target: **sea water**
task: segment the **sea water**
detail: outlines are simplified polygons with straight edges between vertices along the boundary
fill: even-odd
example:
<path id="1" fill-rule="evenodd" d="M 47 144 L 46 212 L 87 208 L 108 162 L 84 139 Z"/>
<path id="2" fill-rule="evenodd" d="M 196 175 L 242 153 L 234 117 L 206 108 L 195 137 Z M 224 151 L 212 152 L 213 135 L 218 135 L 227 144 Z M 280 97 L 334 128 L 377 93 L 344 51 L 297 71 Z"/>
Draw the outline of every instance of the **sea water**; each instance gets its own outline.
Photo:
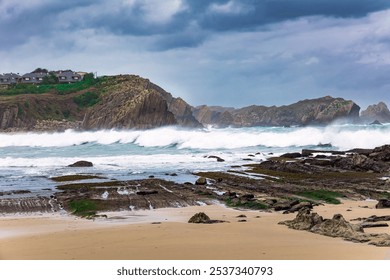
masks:
<path id="1" fill-rule="evenodd" d="M 84 132 L 69 130 L 59 133 L 0 133 L 0 191 L 29 190 L 34 193 L 43 194 L 53 191 L 58 183 L 53 182 L 50 177 L 74 174 L 98 174 L 109 179 L 121 180 L 142 179 L 151 176 L 181 182 L 193 182 L 197 179 L 192 173 L 200 171 L 222 171 L 230 169 L 232 166 L 260 162 L 271 156 L 276 156 L 288 152 L 299 152 L 303 149 L 311 149 L 346 150 L 354 148 L 371 148 L 390 143 L 390 124 L 380 125 L 347 125 L 343 124 L 324 127 L 261 127 L 239 128 L 221 128 L 187 129 L 175 127 L 166 127 L 147 130 L 107 130 Z M 93 167 L 79 168 L 71 168 L 66 166 L 80 160 L 86 160 L 93 163 Z M 225 162 L 217 162 L 215 158 L 208 158 L 208 156 L 217 156 L 223 158 Z"/>

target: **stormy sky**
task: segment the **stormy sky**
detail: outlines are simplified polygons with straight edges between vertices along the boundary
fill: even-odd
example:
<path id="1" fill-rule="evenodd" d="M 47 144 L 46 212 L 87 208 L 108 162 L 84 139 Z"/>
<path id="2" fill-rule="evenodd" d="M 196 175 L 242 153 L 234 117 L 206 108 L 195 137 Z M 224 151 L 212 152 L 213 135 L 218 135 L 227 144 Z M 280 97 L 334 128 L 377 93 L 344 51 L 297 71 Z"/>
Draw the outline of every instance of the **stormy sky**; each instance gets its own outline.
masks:
<path id="1" fill-rule="evenodd" d="M 180 96 L 192 105 L 206 104 L 239 107 L 255 104 L 262 105 L 284 105 L 304 99 L 328 95 L 354 100 L 362 107 L 384 100 L 390 105 L 390 0 L 170 0 L 58 0 L 32 0 L 26 1 L 0 0 L 0 73 L 11 72 L 26 73 L 40 66 L 51 70 L 66 69 L 95 72 L 99 75 L 135 74 L 148 78 L 176 96 Z"/>

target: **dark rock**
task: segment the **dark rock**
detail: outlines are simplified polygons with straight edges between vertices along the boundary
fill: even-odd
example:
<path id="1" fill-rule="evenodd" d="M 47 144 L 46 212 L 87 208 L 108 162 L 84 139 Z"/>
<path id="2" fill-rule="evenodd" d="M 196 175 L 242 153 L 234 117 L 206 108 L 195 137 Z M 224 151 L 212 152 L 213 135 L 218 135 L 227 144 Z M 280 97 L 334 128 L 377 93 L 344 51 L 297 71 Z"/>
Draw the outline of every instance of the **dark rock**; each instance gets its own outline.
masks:
<path id="1" fill-rule="evenodd" d="M 318 159 L 324 159 L 328 157 L 325 155 L 316 155 L 315 158 Z"/>
<path id="2" fill-rule="evenodd" d="M 291 228 L 299 230 L 309 230 L 314 227 L 314 226 L 323 222 L 323 218 L 316 213 L 311 213 L 310 209 L 308 209 L 302 208 L 298 213 L 295 219 L 294 220 L 281 222 L 278 224 L 284 224 Z"/>
<path id="3" fill-rule="evenodd" d="M 369 124 L 370 125 L 384 125 L 382 123 L 377 120 L 374 121 Z"/>
<path id="4" fill-rule="evenodd" d="M 175 173 L 171 173 L 170 176 L 174 176 L 172 177 L 179 176 Z"/>
<path id="5" fill-rule="evenodd" d="M 144 191 L 139 191 L 135 193 L 138 195 L 149 195 L 158 194 L 158 191 L 154 190 L 149 190 L 151 191 L 146 190 Z"/>
<path id="6" fill-rule="evenodd" d="M 217 162 L 224 162 L 225 160 L 217 156 L 215 156 L 211 155 L 213 156 L 208 156 L 208 158 L 217 159 Z"/>
<path id="7" fill-rule="evenodd" d="M 386 227 L 390 226 L 388 224 L 383 222 L 381 223 L 375 223 L 367 222 L 363 222 L 361 225 L 362 228 L 367 228 L 382 227 Z"/>
<path id="8" fill-rule="evenodd" d="M 207 179 L 203 177 L 201 177 L 197 179 L 195 183 L 197 185 L 206 185 L 207 183 Z"/>
<path id="9" fill-rule="evenodd" d="M 311 155 L 314 153 L 331 153 L 333 155 L 344 155 L 345 153 L 344 151 L 340 151 L 326 150 L 318 150 L 306 149 L 302 149 L 302 153 L 301 153 L 303 157 L 313 156 Z"/>
<path id="10" fill-rule="evenodd" d="M 347 222 L 341 214 L 335 214 L 332 219 L 326 219 L 322 222 L 313 226 L 310 231 L 324 235 L 334 237 L 342 237 L 348 240 L 360 242 L 365 242 L 370 240 L 366 236 L 362 235 L 364 229 L 359 225 L 349 224 L 351 223 Z"/>
<path id="11" fill-rule="evenodd" d="M 194 215 L 189 219 L 188 223 L 209 223 L 211 219 L 210 219 L 208 215 L 207 215 L 203 212 L 199 212 Z"/>
<path id="12" fill-rule="evenodd" d="M 251 154 L 246 155 L 249 157 L 255 157 L 255 155 Z"/>
<path id="13" fill-rule="evenodd" d="M 387 171 L 390 167 L 388 165 L 382 162 L 373 159 L 361 154 L 354 154 L 351 156 L 340 158 L 334 161 L 333 166 L 339 168 L 346 170 L 365 171 L 371 171 L 376 172 L 378 173 Z"/>
<path id="14" fill-rule="evenodd" d="M 236 198 L 237 196 L 237 194 L 238 193 L 229 191 L 224 194 L 224 195 L 230 198 Z"/>
<path id="15" fill-rule="evenodd" d="M 239 215 L 235 218 L 246 218 L 247 216 L 243 214 Z"/>
<path id="16" fill-rule="evenodd" d="M 281 155 L 280 157 L 283 158 L 292 158 L 290 159 L 294 158 L 297 158 L 302 157 L 302 154 L 297 152 L 295 153 L 286 153 Z"/>
<path id="17" fill-rule="evenodd" d="M 374 215 L 369 217 L 365 219 L 364 218 L 365 222 L 377 222 L 386 221 L 390 221 L 390 215 L 384 216 L 378 216 Z"/>
<path id="18" fill-rule="evenodd" d="M 390 161 L 390 145 L 383 145 L 385 146 L 376 147 L 369 156 L 371 159 L 383 161 L 385 162 Z"/>
<path id="19" fill-rule="evenodd" d="M 248 161 L 254 161 L 250 158 L 244 158 L 241 160 Z"/>
<path id="20" fill-rule="evenodd" d="M 67 166 L 69 167 L 92 167 L 93 165 L 93 163 L 88 161 L 78 161 L 70 165 Z"/>
<path id="21" fill-rule="evenodd" d="M 244 219 L 240 219 L 240 220 L 237 221 L 239 222 L 246 222 L 248 221 Z"/>
<path id="22" fill-rule="evenodd" d="M 390 208 L 390 200 L 388 199 L 380 199 L 375 207 L 375 208 L 380 209 L 386 208 Z"/>
<path id="23" fill-rule="evenodd" d="M 276 203 L 271 207 L 273 207 L 275 211 L 283 211 L 285 210 L 290 211 L 290 209 L 294 206 L 299 204 L 299 202 L 298 200 L 295 200 L 291 201 L 281 201 Z"/>
<path id="24" fill-rule="evenodd" d="M 303 208 L 305 208 L 312 209 L 313 207 L 312 203 L 310 202 L 301 202 L 297 204 L 292 206 L 291 209 L 289 209 L 290 212 L 294 212 L 298 211 Z"/>
<path id="25" fill-rule="evenodd" d="M 156 177 L 154 175 L 150 175 L 149 174 L 148 178 L 152 179 Z"/>
<path id="26" fill-rule="evenodd" d="M 222 223 L 226 221 L 217 220 L 214 220 L 210 219 L 208 215 L 207 215 L 203 212 L 199 212 L 194 215 L 189 219 L 188 223 L 202 223 L 206 224 L 217 223 Z"/>
<path id="27" fill-rule="evenodd" d="M 252 194 L 245 194 L 241 196 L 241 199 L 248 200 L 248 201 L 253 200 L 255 196 Z"/>

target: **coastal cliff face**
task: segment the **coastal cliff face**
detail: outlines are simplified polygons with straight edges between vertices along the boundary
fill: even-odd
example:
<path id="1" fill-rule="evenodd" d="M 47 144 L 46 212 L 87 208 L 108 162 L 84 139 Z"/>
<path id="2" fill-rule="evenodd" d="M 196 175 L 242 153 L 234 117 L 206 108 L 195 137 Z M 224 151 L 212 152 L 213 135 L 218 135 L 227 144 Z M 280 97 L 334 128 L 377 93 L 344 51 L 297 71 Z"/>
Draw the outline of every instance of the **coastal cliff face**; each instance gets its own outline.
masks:
<path id="1" fill-rule="evenodd" d="M 390 121 L 390 112 L 387 106 L 384 102 L 380 102 L 377 104 L 371 105 L 367 107 L 367 109 L 362 111 L 361 113 L 361 117 L 363 121 L 369 122 L 378 121 L 382 123 L 389 123 Z"/>
<path id="2" fill-rule="evenodd" d="M 134 128 L 144 129 L 169 125 L 177 125 L 189 127 L 203 127 L 193 116 L 190 105 L 180 98 L 175 98 L 169 93 L 146 79 L 132 75 L 120 75 L 118 76 L 104 77 L 94 84 L 86 88 L 69 93 L 58 94 L 52 91 L 40 94 L 33 94 L 28 92 L 14 95 L 0 94 L 0 130 L 5 131 L 62 131 L 68 129 L 109 129 L 113 128 L 124 129 Z"/>
<path id="3" fill-rule="evenodd" d="M 68 128 L 77 128 L 78 123 L 77 120 L 83 117 L 85 110 L 79 108 L 73 101 L 74 95 L 60 96 L 49 94 L 41 94 L 37 95 L 31 94 L 23 94 L 16 96 L 0 96 L 0 130 L 6 131 L 27 130 L 64 130 Z"/>
<path id="4" fill-rule="evenodd" d="M 76 129 L 147 129 L 156 127 L 174 125 L 197 128 L 206 125 L 242 127 L 259 126 L 289 126 L 326 125 L 335 121 L 358 122 L 360 107 L 352 101 L 328 96 L 321 98 L 300 101 L 291 105 L 276 107 L 258 106 L 254 105 L 238 109 L 215 106 L 201 106 L 193 108 L 181 98 L 175 98 L 169 93 L 160 87 L 146 79 L 133 75 L 103 76 L 87 87 L 68 92 L 59 93 L 51 91 L 38 94 L 26 93 L 10 95 L 3 89 L 0 95 L 0 130 L 5 131 L 27 130 L 50 131 L 61 131 L 69 128 Z M 384 103 L 371 106 L 361 114 L 364 119 L 375 120 L 382 122 L 390 122 L 390 112 Z"/>
<path id="5" fill-rule="evenodd" d="M 202 125 L 192 116 L 190 106 L 181 99 L 172 97 L 171 95 L 149 81 L 138 76 L 130 75 L 108 77 L 102 85 L 103 89 L 100 102 L 88 110 L 81 126 L 85 129 L 107 129 L 114 128 L 127 129 L 131 128 L 144 129 L 170 125 L 179 125 L 195 127 Z"/>
<path id="6" fill-rule="evenodd" d="M 325 125 L 337 120 L 352 122 L 358 121 L 360 107 L 352 101 L 345 100 L 341 98 L 334 98 L 327 96 L 322 98 L 300 101 L 291 105 L 278 107 L 255 106 L 255 105 L 238 109 L 232 109 L 230 108 L 214 110 L 210 107 L 202 106 L 194 108 L 193 112 L 196 118 L 205 125 L 208 124 L 220 126 L 228 126 L 228 125 L 240 127 L 259 126 L 280 126 L 303 125 Z"/>

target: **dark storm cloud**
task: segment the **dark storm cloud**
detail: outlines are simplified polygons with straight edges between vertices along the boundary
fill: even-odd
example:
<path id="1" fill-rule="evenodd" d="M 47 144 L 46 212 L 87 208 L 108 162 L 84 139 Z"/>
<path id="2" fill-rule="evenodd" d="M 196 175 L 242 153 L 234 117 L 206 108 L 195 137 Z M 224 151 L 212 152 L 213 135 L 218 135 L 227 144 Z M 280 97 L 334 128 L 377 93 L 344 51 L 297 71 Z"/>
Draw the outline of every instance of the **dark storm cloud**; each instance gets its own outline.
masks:
<path id="1" fill-rule="evenodd" d="M 255 29 L 270 23 L 274 23 L 306 16 L 320 15 L 334 17 L 359 17 L 364 16 L 368 13 L 390 7 L 390 1 L 380 0 L 315 0 L 266 0 L 262 1 L 250 0 L 217 0 L 213 1 L 203 0 L 192 0 L 182 1 L 182 8 L 170 15 L 168 20 L 150 20 L 151 16 L 157 17 L 161 12 L 161 3 L 167 3 L 171 1 L 140 1 L 136 0 L 122 1 L 94 1 L 90 0 L 52 1 L 39 0 L 31 1 L 31 5 L 21 3 L 15 5 L 9 0 L 1 0 L 0 5 L 0 49 L 8 48 L 25 42 L 34 36 L 43 37 L 50 37 L 53 32 L 63 31 L 76 32 L 81 29 L 92 29 L 119 35 L 143 36 L 164 35 L 169 35 L 161 40 L 155 40 L 149 49 L 158 50 L 163 50 L 181 47 L 193 47 L 198 45 L 215 32 L 224 31 L 234 31 Z M 144 6 L 148 4 L 146 12 Z"/>

